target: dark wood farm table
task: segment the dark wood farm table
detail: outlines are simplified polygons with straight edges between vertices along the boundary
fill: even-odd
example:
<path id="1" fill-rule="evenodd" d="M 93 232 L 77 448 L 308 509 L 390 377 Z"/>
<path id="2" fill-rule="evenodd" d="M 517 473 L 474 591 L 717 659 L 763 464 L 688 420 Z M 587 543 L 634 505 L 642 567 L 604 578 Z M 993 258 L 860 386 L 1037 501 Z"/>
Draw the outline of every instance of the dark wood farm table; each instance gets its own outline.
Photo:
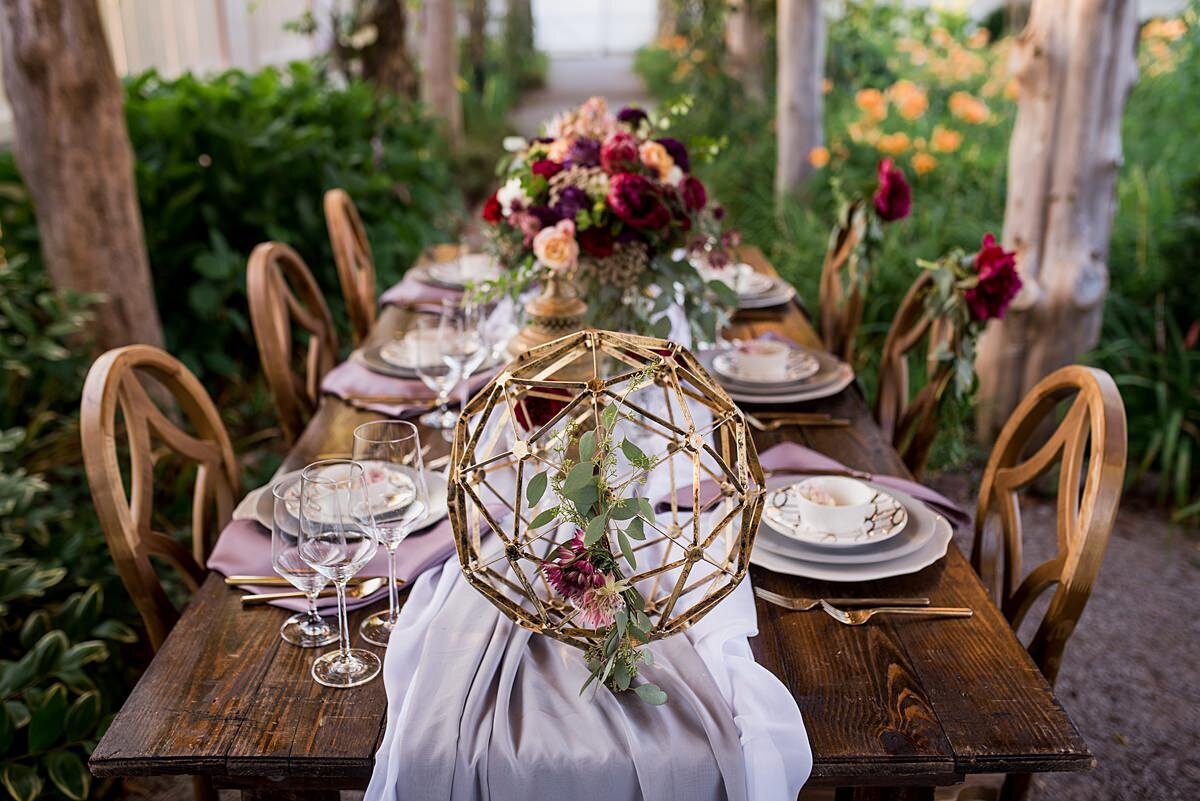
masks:
<path id="1" fill-rule="evenodd" d="M 881 620 L 860 628 L 844 627 L 820 612 L 794 613 L 758 601 L 759 635 L 751 642 L 756 657 L 790 689 L 804 716 L 814 756 L 812 783 L 857 788 L 838 797 L 930 798 L 933 785 L 953 784 L 968 774 L 1085 770 L 1094 761 L 1080 735 L 957 547 L 952 543 L 944 560 L 915 574 L 856 586 L 855 595 L 925 595 L 936 605 L 972 607 L 975 617 L 961 621 Z M 267 606 L 243 611 L 236 592 L 214 574 L 202 585 L 92 755 L 90 765 L 95 775 L 203 774 L 222 786 L 243 788 L 249 796 L 269 798 L 330 795 L 330 789 L 365 787 L 384 728 L 386 699 L 382 680 L 351 690 L 323 689 L 308 674 L 313 652 L 284 644 L 276 632 L 287 613 Z M 860 470 L 904 475 L 906 469 L 873 420 L 860 392 L 853 386 L 836 396 L 804 407 L 851 419 L 851 427 L 790 428 L 754 436 L 760 450 L 791 438 Z M 283 467 L 297 469 L 323 453 L 348 451 L 353 427 L 377 416 L 327 396 Z M 815 348 L 820 343 L 798 306 L 736 320 L 742 337 L 774 330 Z M 844 595 L 848 588 L 752 569 L 754 584 L 792 596 Z M 405 311 L 391 307 L 382 314 L 376 329 L 384 336 L 404 326 Z M 748 248 L 741 255 L 762 271 L 773 271 L 759 251 Z M 430 434 L 434 457 L 447 448 L 438 434 Z M 350 616 L 355 629 L 364 612 Z"/>

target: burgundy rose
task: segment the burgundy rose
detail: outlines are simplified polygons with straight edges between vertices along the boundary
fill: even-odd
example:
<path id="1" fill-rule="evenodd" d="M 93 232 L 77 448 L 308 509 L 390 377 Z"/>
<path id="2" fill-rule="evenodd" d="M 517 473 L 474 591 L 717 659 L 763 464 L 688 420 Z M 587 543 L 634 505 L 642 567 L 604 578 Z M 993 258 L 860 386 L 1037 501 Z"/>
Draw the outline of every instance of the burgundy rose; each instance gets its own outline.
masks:
<path id="1" fill-rule="evenodd" d="M 628 133 L 619 131 L 606 138 L 600 150 L 600 164 L 605 171 L 611 174 L 623 171 L 631 166 L 638 164 L 639 160 L 638 143 L 636 138 Z"/>
<path id="2" fill-rule="evenodd" d="M 594 226 L 577 232 L 576 238 L 582 250 L 586 253 L 597 258 L 605 258 L 613 254 L 615 242 L 611 231 L 606 227 L 598 227 Z"/>
<path id="3" fill-rule="evenodd" d="M 703 182 L 690 175 L 685 177 L 680 186 L 681 196 L 685 207 L 688 211 L 695 212 L 703 209 L 707 202 L 707 194 Z"/>
<path id="4" fill-rule="evenodd" d="M 564 161 L 564 166 L 594 167 L 600 165 L 600 142 L 594 138 L 582 137 L 573 141 L 568 148 L 567 154 Z"/>
<path id="5" fill-rule="evenodd" d="M 484 221 L 493 224 L 499 223 L 502 217 L 502 209 L 496 193 L 493 193 L 485 202 L 483 206 L 481 216 Z"/>
<path id="6" fill-rule="evenodd" d="M 664 147 L 674 162 L 682 171 L 686 173 L 690 171 L 690 161 L 687 149 L 680 141 L 674 138 L 666 137 L 655 140 Z"/>
<path id="7" fill-rule="evenodd" d="M 542 159 L 533 162 L 531 166 L 531 170 L 534 175 L 542 176 L 548 180 L 563 169 L 562 165 L 548 159 Z"/>
<path id="8" fill-rule="evenodd" d="M 569 186 L 562 190 L 558 201 L 554 207 L 561 219 L 574 219 L 578 212 L 588 207 L 589 199 L 585 191 L 579 187 Z"/>
<path id="9" fill-rule="evenodd" d="M 635 129 L 639 127 L 643 121 L 649 119 L 647 114 L 642 108 L 631 106 L 621 108 L 617 115 L 617 120 L 622 123 L 629 125 Z"/>
<path id="10" fill-rule="evenodd" d="M 976 285 L 965 290 L 964 297 L 972 317 L 979 321 L 1002 318 L 1011 302 L 1023 285 L 1015 266 L 1015 252 L 1004 251 L 989 232 L 983 238 L 981 247 L 975 257 L 975 267 L 978 278 Z"/>
<path id="11" fill-rule="evenodd" d="M 879 217 L 886 222 L 901 220 L 909 214 L 911 207 L 911 191 L 903 172 L 889 157 L 881 161 L 878 166 L 879 185 L 874 197 L 874 207 Z"/>
<path id="12" fill-rule="evenodd" d="M 640 229 L 658 230 L 668 226 L 672 215 L 662 201 L 654 184 L 642 176 L 629 173 L 620 173 L 612 177 L 606 200 L 615 215 L 629 226 Z"/>

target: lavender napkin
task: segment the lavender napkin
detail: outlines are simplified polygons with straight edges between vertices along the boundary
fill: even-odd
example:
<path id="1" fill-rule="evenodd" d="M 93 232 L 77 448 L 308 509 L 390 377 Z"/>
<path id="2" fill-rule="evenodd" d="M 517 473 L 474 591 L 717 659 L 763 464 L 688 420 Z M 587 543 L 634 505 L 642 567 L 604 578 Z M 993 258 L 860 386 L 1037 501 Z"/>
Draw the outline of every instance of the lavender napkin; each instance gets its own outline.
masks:
<path id="1" fill-rule="evenodd" d="M 402 280 L 385 291 L 380 298 L 381 305 L 440 305 L 442 301 L 447 299 L 457 301 L 462 298 L 462 290 L 436 286 L 421 281 L 410 272 Z"/>
<path id="2" fill-rule="evenodd" d="M 800 471 L 845 471 L 849 468 L 832 458 L 795 443 L 785 441 L 770 448 L 759 455 L 759 461 L 764 471 L 786 473 L 791 470 Z M 939 493 L 917 482 L 885 474 L 870 475 L 872 482 L 904 492 L 921 501 L 945 517 L 956 528 L 968 527 L 971 522 L 970 516 L 954 503 Z M 702 504 L 715 497 L 719 491 L 716 484 L 710 481 L 701 482 L 700 496 Z"/>
<path id="3" fill-rule="evenodd" d="M 258 522 L 250 520 L 233 520 L 225 527 L 207 562 L 207 567 L 224 575 L 276 575 L 272 565 L 270 532 Z M 455 550 L 450 520 L 445 518 L 424 531 L 412 534 L 401 543 L 397 550 L 397 576 L 410 582 L 423 572 L 445 561 Z M 361 571 L 361 575 L 387 575 L 387 552 L 382 548 Z M 370 596 L 348 600 L 348 609 L 361 608 L 387 596 L 385 588 Z M 307 601 L 301 598 L 271 602 L 276 606 L 295 611 L 307 609 Z M 248 585 L 241 588 L 251 592 L 264 593 L 284 591 L 289 588 Z M 333 609 L 336 604 L 336 598 L 321 598 L 317 605 L 323 609 Z"/>
<path id="4" fill-rule="evenodd" d="M 353 405 L 393 417 L 402 417 L 415 412 L 428 411 L 434 396 L 425 384 L 417 379 L 403 379 L 375 372 L 351 358 L 334 368 L 322 379 L 321 390 L 346 400 Z M 469 381 L 468 392 L 473 395 L 496 373 L 495 369 L 478 372 Z M 354 396 L 409 398 L 420 399 L 412 402 L 385 402 L 359 400 Z"/>

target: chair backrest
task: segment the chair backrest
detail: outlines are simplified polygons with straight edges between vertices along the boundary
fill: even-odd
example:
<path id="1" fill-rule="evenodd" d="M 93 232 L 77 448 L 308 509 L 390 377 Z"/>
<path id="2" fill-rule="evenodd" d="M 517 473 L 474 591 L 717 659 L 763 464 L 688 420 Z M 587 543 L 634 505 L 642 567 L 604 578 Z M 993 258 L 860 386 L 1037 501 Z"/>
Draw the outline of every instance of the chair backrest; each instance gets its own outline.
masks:
<path id="1" fill-rule="evenodd" d="M 153 648 L 157 650 L 178 618 L 149 557 L 159 557 L 176 566 L 188 588 L 194 591 L 206 575 L 204 565 L 215 539 L 229 520 L 239 491 L 238 468 L 230 440 L 214 405 L 198 380 L 183 364 L 165 352 L 147 345 L 131 345 L 108 351 L 93 363 L 85 382 L 81 404 L 81 434 L 84 462 L 94 505 L 119 574 L 147 627 Z M 197 466 L 191 512 L 192 550 L 157 528 L 153 519 L 154 464 L 164 447 Z M 172 399 L 194 433 L 189 433 L 166 416 L 156 401 Z M 123 475 L 117 443 L 119 411 L 128 444 L 128 488 Z M 148 386 L 143 382 L 148 375 L 155 383 Z"/>
<path id="2" fill-rule="evenodd" d="M 821 331 L 825 347 L 830 353 L 847 362 L 853 362 L 855 339 L 862 317 L 864 300 L 862 290 L 863 276 L 850 274 L 856 265 L 855 254 L 865 234 L 865 218 L 854 204 L 848 210 L 845 223 L 832 232 L 822 268 L 819 285 L 819 300 Z"/>
<path id="3" fill-rule="evenodd" d="M 257 245 L 248 262 L 247 289 L 252 324 L 263 369 L 280 418 L 280 423 L 289 444 L 295 441 L 314 412 L 319 400 L 321 379 L 335 365 L 337 342 L 330 313 L 320 289 L 311 272 L 299 255 L 287 245 L 275 241 Z M 307 334 L 303 363 L 295 364 L 294 353 L 297 333 Z"/>
<path id="4" fill-rule="evenodd" d="M 1004 613 L 1016 631 L 1034 603 L 1050 587 L 1057 585 L 1043 618 L 1029 644 L 1028 650 L 1051 683 L 1056 680 L 1064 648 L 1086 603 L 1098 574 L 1118 509 L 1125 473 L 1127 448 L 1125 410 L 1116 385 L 1106 372 L 1074 364 L 1057 370 L 1036 385 L 1007 420 L 992 451 L 981 484 L 971 562 L 978 573 L 993 586 Z M 1057 546 L 1055 555 L 1025 574 L 1022 568 L 1022 536 L 1018 492 L 1055 467 L 1059 466 L 1057 497 Z M 987 525 L 992 517 L 999 517 L 1001 542 L 998 566 L 991 564 Z M 1074 398 L 1048 438 L 1042 439 L 1062 401 Z"/>
<path id="5" fill-rule="evenodd" d="M 324 212 L 341 288 L 350 321 L 354 343 L 359 345 L 369 334 L 376 317 L 376 287 L 375 268 L 370 247 L 362 221 L 350 196 L 342 189 L 334 188 L 324 194 Z"/>
<path id="6" fill-rule="evenodd" d="M 889 438 L 911 472 L 919 478 L 922 474 L 938 431 L 938 408 L 953 379 L 953 362 L 938 358 L 938 354 L 951 347 L 959 334 L 950 320 L 932 317 L 926 309 L 926 298 L 933 284 L 932 275 L 923 270 L 900 303 L 886 336 L 879 368 L 876 417 L 885 435 Z M 909 355 L 924 342 L 926 346 L 926 383 L 910 400 L 909 373 Z"/>

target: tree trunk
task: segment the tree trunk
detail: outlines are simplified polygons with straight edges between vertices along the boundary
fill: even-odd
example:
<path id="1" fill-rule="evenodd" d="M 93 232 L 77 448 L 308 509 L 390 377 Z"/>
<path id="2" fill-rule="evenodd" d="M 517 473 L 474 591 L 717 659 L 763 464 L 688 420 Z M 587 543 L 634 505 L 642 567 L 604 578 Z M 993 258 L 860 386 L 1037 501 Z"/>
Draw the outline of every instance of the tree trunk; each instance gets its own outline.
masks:
<path id="1" fill-rule="evenodd" d="M 730 73 L 743 84 L 748 96 L 754 100 L 765 99 L 764 57 L 767 44 L 761 21 L 763 0 L 734 0 L 727 10 L 725 24 L 726 51 L 729 58 Z"/>
<path id="2" fill-rule="evenodd" d="M 406 0 L 378 0 L 372 5 L 367 22 L 377 30 L 376 40 L 361 52 L 363 77 L 380 89 L 411 99 L 416 97 L 417 91 L 416 73 L 409 54 L 407 39 L 407 17 Z"/>
<path id="3" fill-rule="evenodd" d="M 423 35 L 421 39 L 422 62 L 421 89 L 421 98 L 444 123 L 446 133 L 452 147 L 457 148 L 461 142 L 462 128 L 462 109 L 457 85 L 458 67 L 458 56 L 455 0 L 424 0 L 422 7 Z"/>
<path id="4" fill-rule="evenodd" d="M 477 91 L 482 92 L 485 78 L 485 68 L 487 39 L 486 35 L 487 13 L 488 8 L 487 0 L 470 0 L 468 19 L 468 52 L 471 69 L 471 81 Z"/>
<path id="5" fill-rule="evenodd" d="M 822 144 L 822 85 L 825 61 L 825 25 L 820 0 L 778 0 L 777 63 L 777 154 L 775 183 L 776 195 L 780 198 L 801 188 L 812 170 L 809 155 L 812 149 Z"/>
<path id="6" fill-rule="evenodd" d="M 981 437 L 990 438 L 1033 384 L 1057 368 L 1073 362 L 1098 342 L 1108 279 L 1106 262 L 1115 207 L 1115 181 L 1122 156 L 1120 132 L 1125 101 L 1137 74 L 1135 55 L 1137 28 L 1135 0 L 1036 0 L 1013 52 L 1013 68 L 1019 84 L 1019 106 L 1009 151 L 1008 192 L 1003 240 L 1015 252 L 1024 287 L 1003 320 L 991 323 L 980 341 L 977 363 L 981 386 L 976 426 Z"/>
<path id="7" fill-rule="evenodd" d="M 678 33 L 678 13 L 677 0 L 657 0 L 657 38 L 661 41 Z"/>
<path id="8" fill-rule="evenodd" d="M 53 284 L 60 289 L 102 293 L 107 299 L 94 308 L 93 332 L 98 347 L 108 348 L 131 343 L 163 344 L 162 330 L 155 301 L 134 178 L 133 155 L 124 119 L 122 87 L 116 75 L 95 0 L 1 0 L 0 9 L 0 43 L 5 87 L 13 113 L 15 157 L 36 209 L 42 255 Z"/>

